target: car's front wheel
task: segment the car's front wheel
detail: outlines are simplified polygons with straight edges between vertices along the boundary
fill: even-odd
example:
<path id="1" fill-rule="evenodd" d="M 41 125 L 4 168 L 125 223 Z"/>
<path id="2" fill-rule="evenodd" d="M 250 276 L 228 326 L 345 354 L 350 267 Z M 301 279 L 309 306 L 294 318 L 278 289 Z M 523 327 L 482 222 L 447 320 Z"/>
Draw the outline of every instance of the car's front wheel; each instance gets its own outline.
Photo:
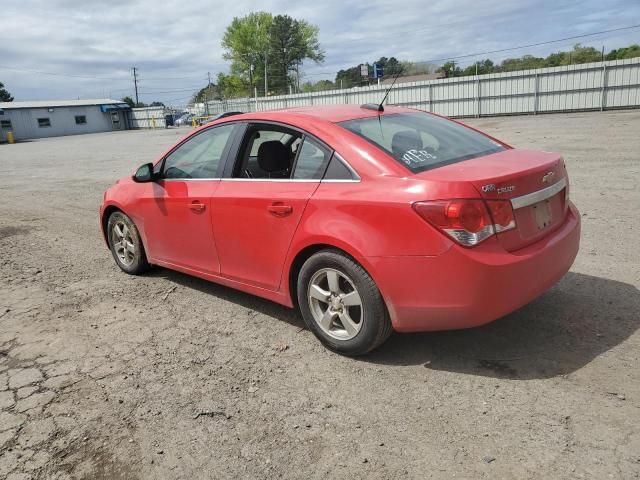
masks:
<path id="1" fill-rule="evenodd" d="M 118 266 L 125 272 L 133 275 L 142 273 L 150 267 L 148 263 L 140 235 L 134 223 L 128 216 L 123 213 L 118 211 L 111 214 L 108 220 L 107 227 L 108 241 L 111 252 Z"/>
<path id="2" fill-rule="evenodd" d="M 298 276 L 297 287 L 298 302 L 305 322 L 312 332 L 330 349 L 345 355 L 361 355 L 369 352 L 384 342 L 392 332 L 391 322 L 381 294 L 372 278 L 356 261 L 338 251 L 332 250 L 323 250 L 310 257 L 303 265 Z"/>

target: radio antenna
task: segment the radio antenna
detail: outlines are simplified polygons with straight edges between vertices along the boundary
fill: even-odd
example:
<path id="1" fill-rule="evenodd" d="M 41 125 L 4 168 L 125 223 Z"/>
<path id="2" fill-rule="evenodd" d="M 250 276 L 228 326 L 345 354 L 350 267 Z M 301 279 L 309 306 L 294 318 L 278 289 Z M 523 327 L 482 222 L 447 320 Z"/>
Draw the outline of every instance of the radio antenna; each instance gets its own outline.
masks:
<path id="1" fill-rule="evenodd" d="M 401 74 L 403 69 L 400 67 L 394 78 L 392 83 L 386 91 L 384 96 L 379 104 L 371 103 L 365 104 L 360 108 L 367 108 L 365 109 L 375 110 L 379 112 L 384 112 L 384 107 L 383 105 L 387 98 L 391 90 L 395 84 L 398 78 Z"/>

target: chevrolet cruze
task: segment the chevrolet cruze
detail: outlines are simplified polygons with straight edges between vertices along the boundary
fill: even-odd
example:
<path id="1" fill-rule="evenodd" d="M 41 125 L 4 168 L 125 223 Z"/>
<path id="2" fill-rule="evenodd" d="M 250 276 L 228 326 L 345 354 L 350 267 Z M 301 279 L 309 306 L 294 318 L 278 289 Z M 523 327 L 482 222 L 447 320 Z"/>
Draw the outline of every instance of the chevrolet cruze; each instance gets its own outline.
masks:
<path id="1" fill-rule="evenodd" d="M 153 265 L 174 269 L 253 294 L 299 310 L 309 329 L 330 349 L 348 355 L 365 354 L 383 343 L 392 331 L 411 332 L 466 328 L 485 324 L 521 307 L 547 290 L 569 270 L 579 249 L 580 217 L 569 197 L 569 182 L 563 158 L 555 153 L 514 149 L 505 143 L 455 121 L 406 107 L 346 106 L 312 107 L 229 116 L 195 130 L 152 163 L 144 164 L 131 176 L 120 180 L 105 192 L 99 215 L 103 233 L 117 265 L 128 274 L 141 274 Z"/>

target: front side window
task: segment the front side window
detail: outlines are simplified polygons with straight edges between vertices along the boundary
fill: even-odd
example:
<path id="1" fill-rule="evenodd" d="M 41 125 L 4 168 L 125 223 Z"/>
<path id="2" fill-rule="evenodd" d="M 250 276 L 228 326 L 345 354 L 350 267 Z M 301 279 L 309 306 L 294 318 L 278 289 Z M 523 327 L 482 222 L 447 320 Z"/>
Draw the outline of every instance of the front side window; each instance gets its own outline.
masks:
<path id="1" fill-rule="evenodd" d="M 39 129 L 40 128 L 49 127 L 51 127 L 50 119 L 48 118 L 38 118 L 37 120 Z"/>
<path id="2" fill-rule="evenodd" d="M 186 141 L 166 157 L 163 168 L 163 178 L 170 179 L 211 178 L 216 178 L 220 176 L 218 171 L 225 151 L 235 125 L 224 125 L 205 130 Z"/>
<path id="3" fill-rule="evenodd" d="M 75 123 L 78 125 L 82 125 L 87 124 L 86 116 L 84 115 L 77 115 L 79 116 L 75 116 Z"/>
<path id="4" fill-rule="evenodd" d="M 346 121 L 339 123 L 344 128 L 359 135 L 386 152 L 414 173 L 505 150 L 504 146 L 473 130 L 451 121 L 425 113 L 382 114 L 378 116 Z"/>

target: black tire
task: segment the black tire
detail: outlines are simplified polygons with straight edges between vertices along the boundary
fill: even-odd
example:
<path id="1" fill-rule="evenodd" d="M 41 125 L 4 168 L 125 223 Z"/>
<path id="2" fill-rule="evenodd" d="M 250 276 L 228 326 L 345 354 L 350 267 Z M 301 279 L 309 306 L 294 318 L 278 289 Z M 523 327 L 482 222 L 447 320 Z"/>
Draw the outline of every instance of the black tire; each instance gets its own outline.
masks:
<path id="1" fill-rule="evenodd" d="M 302 266 L 297 279 L 297 295 L 299 307 L 306 325 L 327 348 L 341 354 L 351 356 L 363 355 L 370 352 L 382 344 L 392 334 L 392 327 L 388 312 L 381 294 L 374 281 L 362 266 L 348 256 L 337 250 L 322 250 L 309 258 Z M 352 338 L 339 339 L 332 336 L 320 326 L 320 322 L 314 317 L 314 310 L 318 316 L 318 305 L 327 304 L 328 309 L 330 303 L 323 300 L 313 306 L 313 300 L 309 298 L 312 282 L 325 272 L 333 270 L 346 277 L 341 279 L 346 288 L 355 287 L 361 303 L 361 307 L 348 307 L 356 308 L 359 330 Z M 340 317 L 334 317 L 340 322 Z M 332 325 L 336 325 L 334 319 Z"/>
<path id="2" fill-rule="evenodd" d="M 128 216 L 118 211 L 111 214 L 107 223 L 107 236 L 109 247 L 118 267 L 127 274 L 136 275 L 143 273 L 150 268 L 138 230 L 134 223 Z M 123 232 L 123 226 L 125 226 L 127 244 L 132 244 L 134 252 L 128 250 L 119 255 L 118 251 L 122 251 L 118 244 L 118 239 L 122 239 L 118 232 Z"/>

